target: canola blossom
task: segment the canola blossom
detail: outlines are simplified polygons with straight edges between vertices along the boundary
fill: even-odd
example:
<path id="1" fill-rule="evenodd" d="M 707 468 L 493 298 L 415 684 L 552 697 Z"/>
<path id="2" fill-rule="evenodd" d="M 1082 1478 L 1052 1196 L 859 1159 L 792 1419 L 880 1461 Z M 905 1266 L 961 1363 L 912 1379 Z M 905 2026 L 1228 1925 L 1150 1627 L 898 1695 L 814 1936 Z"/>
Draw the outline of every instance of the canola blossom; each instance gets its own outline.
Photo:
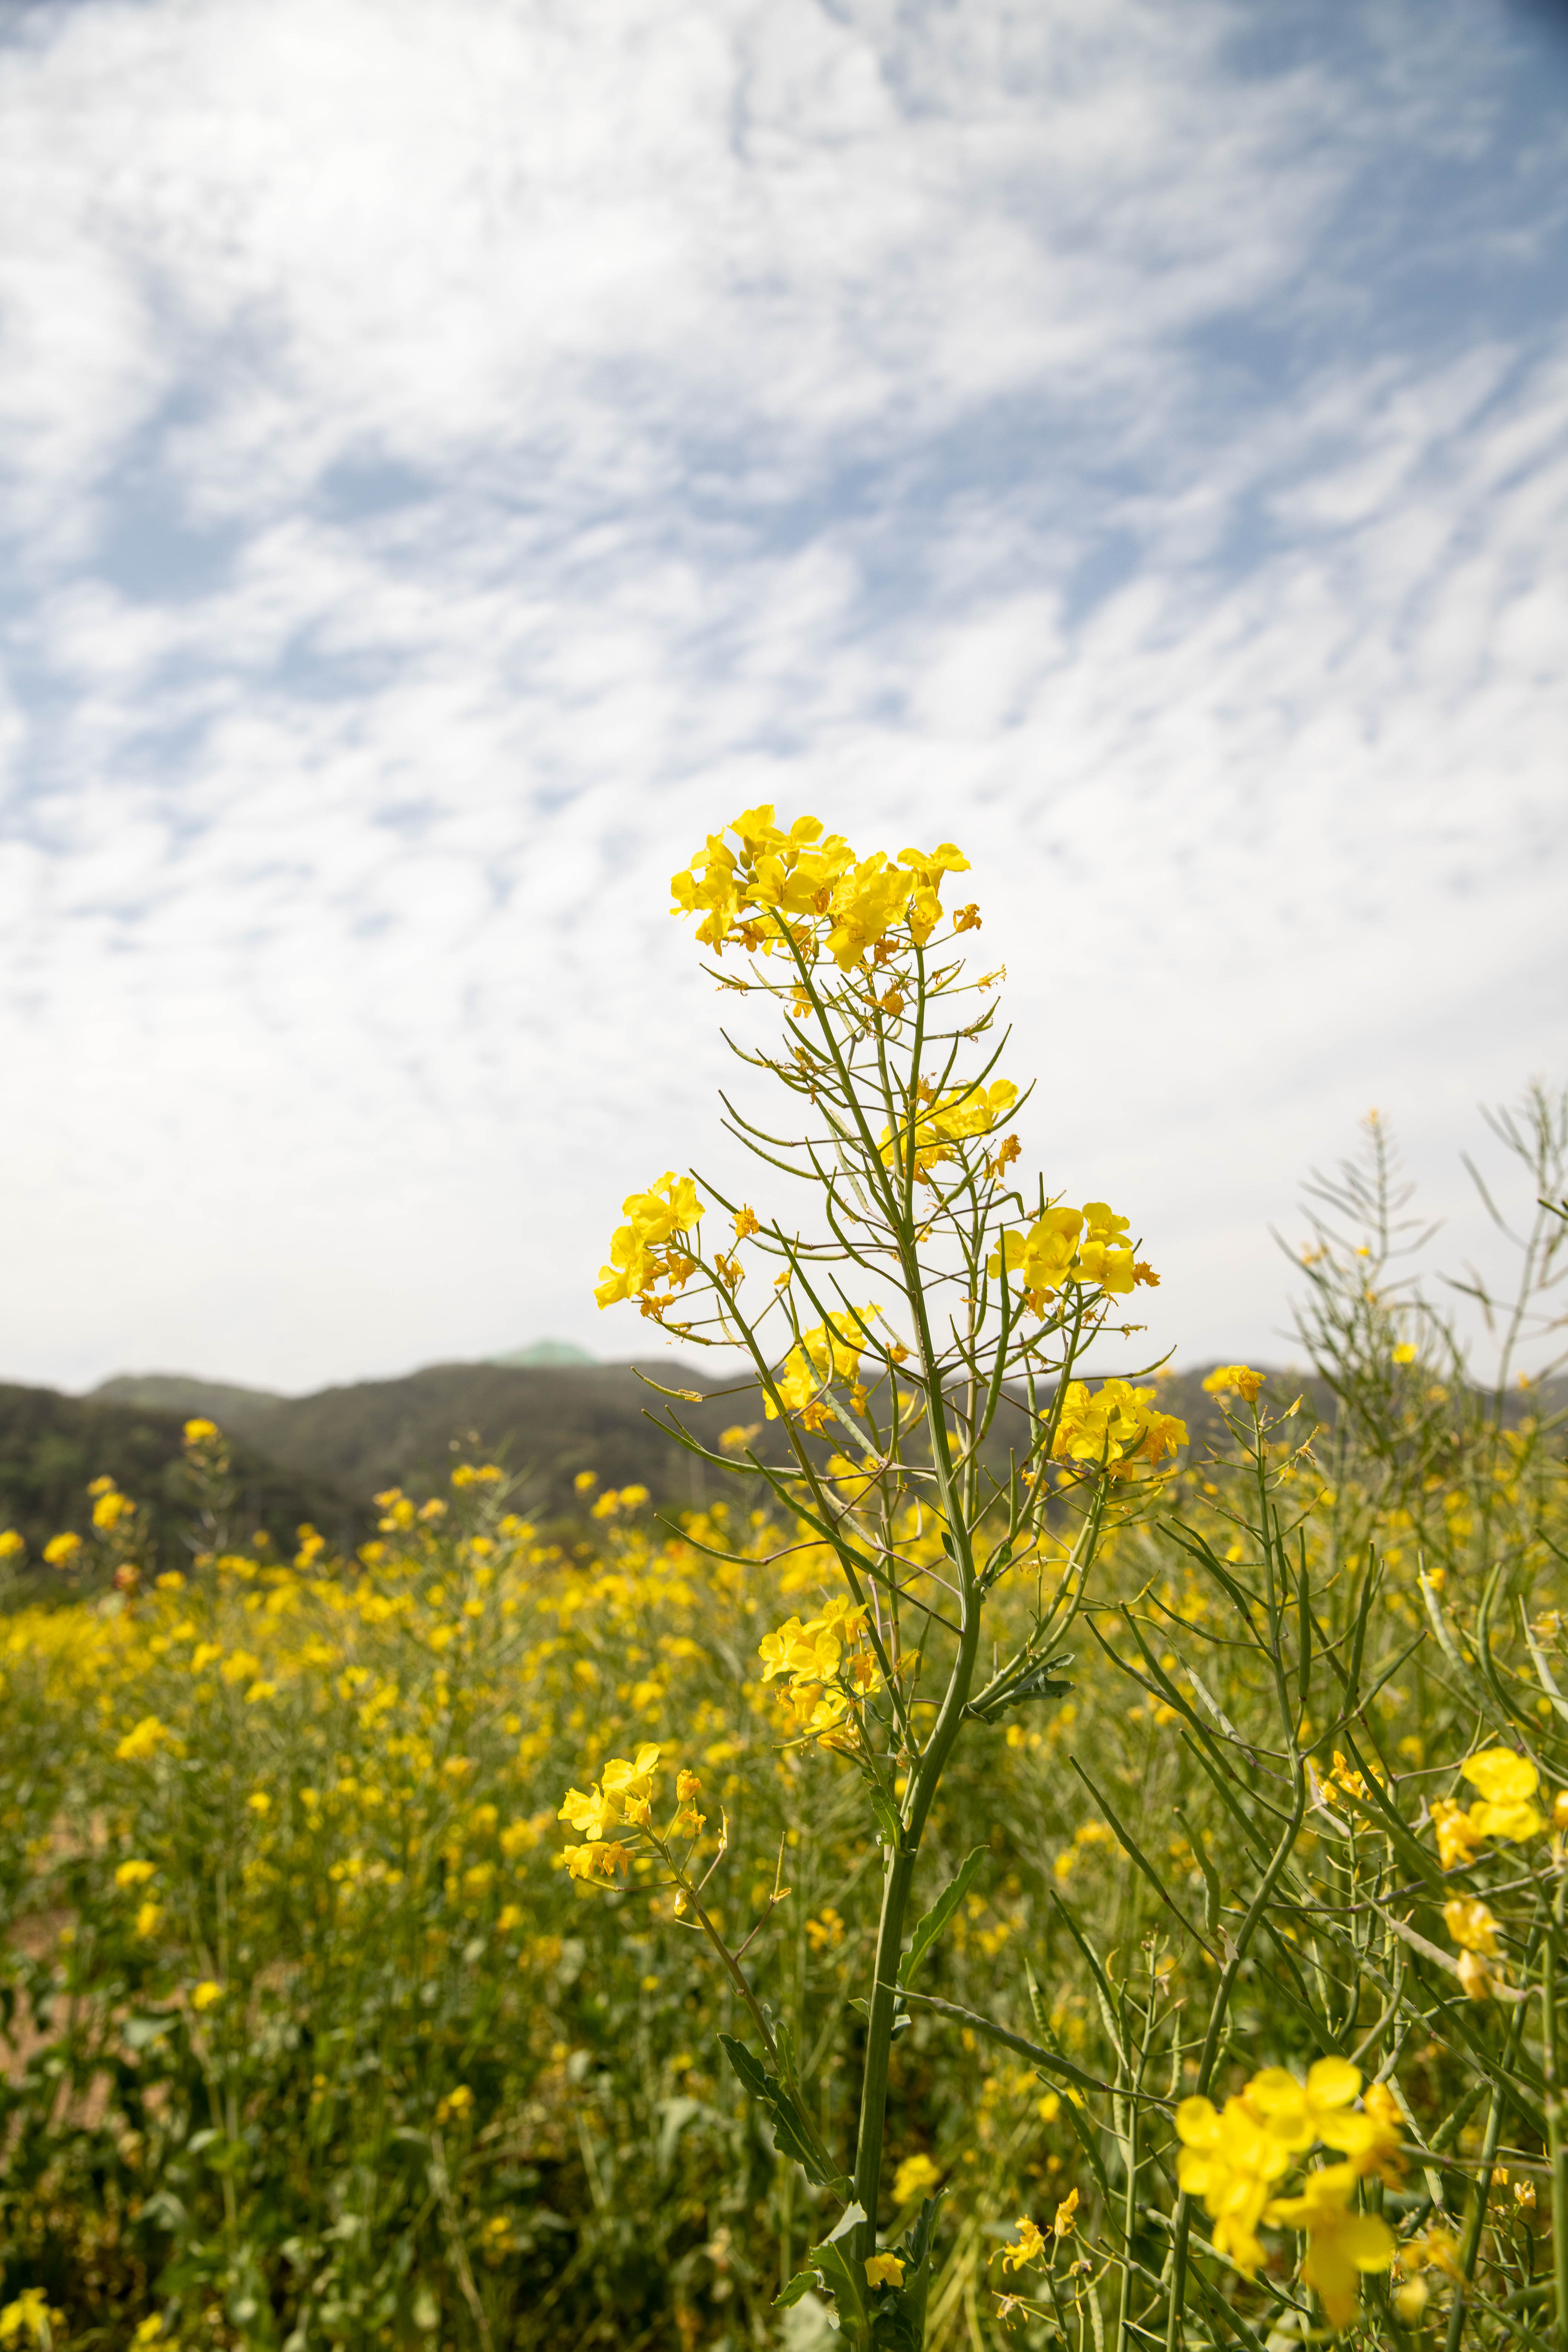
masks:
<path id="1" fill-rule="evenodd" d="M 1332 2056 L 1314 2063 L 1303 2082 L 1280 2066 L 1260 2070 L 1219 2110 L 1205 2096 L 1188 2097 L 1176 2109 L 1175 2123 L 1181 2147 L 1176 2174 L 1182 2189 L 1200 2200 L 1211 2221 L 1214 2245 L 1246 2276 L 1258 2272 L 1268 2258 L 1258 2231 L 1265 2226 L 1291 2228 L 1309 2238 L 1300 2274 L 1318 2294 L 1331 2327 L 1348 2326 L 1358 2302 L 1360 2272 L 1388 2270 L 1395 2252 L 1394 2236 L 1382 2219 L 1351 2209 L 1358 2183 L 1371 2172 L 1396 2185 L 1402 2178 L 1398 2152 L 1403 2135 L 1397 2105 L 1384 2085 L 1371 2085 L 1360 2109 L 1353 2106 L 1363 2082 L 1359 2068 Z M 1274 2190 L 1297 2158 L 1321 2142 L 1346 2153 L 1343 2163 L 1309 2170 L 1300 2197 L 1281 2199 Z"/>
<path id="2" fill-rule="evenodd" d="M 767 951 L 786 937 L 796 954 L 808 961 L 826 950 L 842 970 L 856 965 L 897 929 L 917 946 L 924 948 L 942 919 L 940 894 L 946 875 L 968 870 L 968 861 L 949 843 L 928 854 L 907 848 L 894 861 L 882 852 L 859 859 L 841 835 L 826 834 L 816 817 L 801 817 L 786 831 L 775 824 L 772 804 L 747 811 L 707 843 L 670 881 L 675 913 L 700 916 L 696 939 L 719 952 L 731 938 L 747 949 Z"/>

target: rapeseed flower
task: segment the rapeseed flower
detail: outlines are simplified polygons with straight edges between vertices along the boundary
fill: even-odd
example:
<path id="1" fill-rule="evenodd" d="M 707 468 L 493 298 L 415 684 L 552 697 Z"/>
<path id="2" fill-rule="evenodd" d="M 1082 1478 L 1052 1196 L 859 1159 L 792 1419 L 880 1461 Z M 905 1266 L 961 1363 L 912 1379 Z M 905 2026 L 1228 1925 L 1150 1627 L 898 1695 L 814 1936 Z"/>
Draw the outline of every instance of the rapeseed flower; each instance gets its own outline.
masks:
<path id="1" fill-rule="evenodd" d="M 1017 2236 L 1012 2242 L 998 2249 L 991 2259 L 1001 2261 L 1004 2271 L 1016 2271 L 1039 2260 L 1046 2252 L 1046 2241 L 1039 2228 L 1030 2217 L 1020 2214 L 1016 2222 Z"/>
<path id="2" fill-rule="evenodd" d="M 141 1719 L 120 1741 L 115 1750 L 116 1761 L 143 1760 L 153 1756 L 161 1743 L 174 1741 L 174 1736 L 156 1716 L 148 1716 Z"/>
<path id="3" fill-rule="evenodd" d="M 1511 1749 L 1497 1747 L 1475 1754 L 1461 1767 L 1462 1777 L 1479 1791 L 1479 1802 L 1471 1805 L 1469 1818 L 1474 1830 L 1483 1838 L 1500 1837 L 1519 1843 L 1539 1833 L 1547 1825 L 1532 1801 L 1539 1786 L 1539 1774 L 1532 1761 Z"/>
<path id="4" fill-rule="evenodd" d="M 900 2287 L 903 2282 L 904 2265 L 901 2257 L 890 2252 L 883 2252 L 868 2257 L 865 2262 L 865 2273 L 868 2284 L 872 2287 L 887 2286 Z"/>
<path id="5" fill-rule="evenodd" d="M 1272 2186 L 1289 2167 L 1290 2150 L 1286 2142 L 1271 2134 L 1244 2098 L 1232 2096 L 1219 2112 L 1206 2097 L 1194 2095 L 1180 2102 L 1175 2114 L 1176 2131 L 1183 2145 L 1177 2166 L 1177 2183 L 1184 2192 L 1200 2198 L 1213 2224 L 1215 2247 L 1248 2275 L 1265 2260 L 1257 2233 Z"/>
<path id="6" fill-rule="evenodd" d="M 1359 2300 L 1359 2273 L 1388 2270 L 1397 2251 L 1393 2232 L 1382 2218 L 1355 2211 L 1349 2204 L 1358 2177 L 1354 2167 L 1349 2162 L 1310 2171 L 1300 2197 L 1271 2201 L 1264 2219 L 1306 2234 L 1309 2245 L 1301 2264 L 1301 2278 L 1318 2295 L 1331 2327 L 1343 2328 L 1353 2319 Z"/>
<path id="7" fill-rule="evenodd" d="M 941 2170 L 929 2155 L 918 2152 L 900 2161 L 896 2170 L 893 2187 L 894 2200 L 900 2207 L 916 2202 L 929 2196 L 941 2181 Z"/>

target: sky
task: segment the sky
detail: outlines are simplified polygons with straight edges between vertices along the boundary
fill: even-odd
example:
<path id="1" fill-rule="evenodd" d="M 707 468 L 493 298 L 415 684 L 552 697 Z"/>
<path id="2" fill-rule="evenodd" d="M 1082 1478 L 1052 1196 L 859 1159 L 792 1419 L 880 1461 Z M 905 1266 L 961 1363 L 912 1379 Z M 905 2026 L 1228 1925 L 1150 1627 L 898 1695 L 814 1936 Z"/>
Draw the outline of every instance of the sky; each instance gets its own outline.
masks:
<path id="1" fill-rule="evenodd" d="M 622 1196 L 671 1166 L 735 1175 L 719 1129 L 720 1005 L 668 903 L 670 871 L 743 805 L 813 812 L 862 851 L 959 841 L 1014 1027 L 1005 1072 L 1041 1080 L 1023 1139 L 1051 1192 L 1111 1200 L 1163 1272 L 1153 1338 L 1183 1361 L 1284 1358 L 1300 1180 L 1349 1150 L 1373 1104 L 1401 1139 L 1451 1260 L 1475 1244 L 1461 1151 L 1485 1145 L 1475 1106 L 1563 1078 L 1568 823 L 1568 9 L 1512 0 L 13 0 L 0 21 L 0 1029 L 8 1146 L 0 1163 L 0 1377 L 82 1389 L 120 1370 L 183 1370 L 294 1391 L 566 1337 L 611 1360 L 641 1349 L 647 1328 L 590 1297 Z"/>

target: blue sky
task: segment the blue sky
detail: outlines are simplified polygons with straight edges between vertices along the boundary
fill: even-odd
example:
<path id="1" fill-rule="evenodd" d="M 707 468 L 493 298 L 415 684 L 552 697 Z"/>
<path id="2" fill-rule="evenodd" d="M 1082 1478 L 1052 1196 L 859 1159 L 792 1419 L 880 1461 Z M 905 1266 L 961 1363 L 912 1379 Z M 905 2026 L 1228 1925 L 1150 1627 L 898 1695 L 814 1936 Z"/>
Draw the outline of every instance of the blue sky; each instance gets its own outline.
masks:
<path id="1" fill-rule="evenodd" d="M 0 1035 L 7 1080 L 4 1376 L 82 1385 L 123 1367 L 190 1368 L 292 1388 L 499 1349 L 552 1330 L 615 1356 L 637 1343 L 588 1297 L 620 1195 L 670 1164 L 718 1168 L 716 1003 L 668 908 L 667 877 L 711 826 L 756 799 L 814 811 L 864 848 L 954 836 L 973 858 L 988 950 L 1007 962 L 1016 1074 L 1044 1076 L 1026 1141 L 1053 1190 L 1112 1199 L 1165 1272 L 1158 1337 L 1184 1358 L 1280 1354 L 1290 1273 L 1268 1228 L 1297 1229 L 1296 1188 L 1379 1105 L 1461 1249 L 1475 1106 L 1563 1070 L 1564 752 L 1568 715 L 1568 13 L 1490 0 L 1346 0 L 1343 5 L 1132 0 L 34 0 L 0 38 Z"/>

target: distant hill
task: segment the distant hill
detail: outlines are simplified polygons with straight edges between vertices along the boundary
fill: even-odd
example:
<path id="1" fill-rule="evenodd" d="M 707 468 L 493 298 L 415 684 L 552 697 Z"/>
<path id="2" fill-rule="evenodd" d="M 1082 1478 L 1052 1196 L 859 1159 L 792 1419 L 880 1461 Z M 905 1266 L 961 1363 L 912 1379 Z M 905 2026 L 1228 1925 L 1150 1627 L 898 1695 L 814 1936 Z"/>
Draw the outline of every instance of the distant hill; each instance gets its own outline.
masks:
<path id="1" fill-rule="evenodd" d="M 661 1504 L 682 1508 L 716 1497 L 723 1473 L 710 1472 L 671 1443 L 644 1416 L 666 1403 L 626 1364 L 458 1364 L 432 1366 L 402 1378 L 340 1386 L 295 1399 L 176 1374 L 129 1376 L 105 1382 L 92 1400 L 121 1404 L 132 1398 L 186 1414 L 204 1413 L 288 1472 L 329 1485 L 355 1507 L 393 1483 L 421 1496 L 447 1484 L 456 1450 L 489 1456 L 527 1477 L 529 1509 L 551 1517 L 577 1508 L 574 1479 L 591 1470 L 604 1486 L 642 1483 Z M 755 1397 L 739 1396 L 679 1410 L 710 1445 L 729 1425 L 762 1418 Z M 649 1371 L 664 1385 L 706 1391 L 715 1384 L 708 1376 L 661 1360 Z"/>
<path id="2" fill-rule="evenodd" d="M 91 1517 L 88 1484 L 105 1474 L 151 1511 L 159 1555 L 165 1566 L 185 1564 L 191 1503 L 184 1465 L 183 1414 L 113 1400 L 68 1397 L 50 1390 L 0 1384 L 0 1524 L 22 1533 L 35 1565 L 49 1538 L 67 1530 L 86 1534 Z M 277 1465 L 236 1432 L 231 1452 L 237 1497 L 230 1528 L 236 1540 L 264 1528 L 284 1556 L 292 1552 L 296 1528 L 309 1519 L 337 1545 L 359 1541 L 369 1520 L 334 1481 Z"/>
<path id="3" fill-rule="evenodd" d="M 119 1375 L 100 1384 L 91 1394 L 90 1402 L 153 1409 L 187 1418 L 201 1415 L 237 1427 L 237 1417 L 253 1419 L 268 1406 L 288 1402 L 279 1392 L 206 1380 L 195 1375 L 147 1373 Z"/>

